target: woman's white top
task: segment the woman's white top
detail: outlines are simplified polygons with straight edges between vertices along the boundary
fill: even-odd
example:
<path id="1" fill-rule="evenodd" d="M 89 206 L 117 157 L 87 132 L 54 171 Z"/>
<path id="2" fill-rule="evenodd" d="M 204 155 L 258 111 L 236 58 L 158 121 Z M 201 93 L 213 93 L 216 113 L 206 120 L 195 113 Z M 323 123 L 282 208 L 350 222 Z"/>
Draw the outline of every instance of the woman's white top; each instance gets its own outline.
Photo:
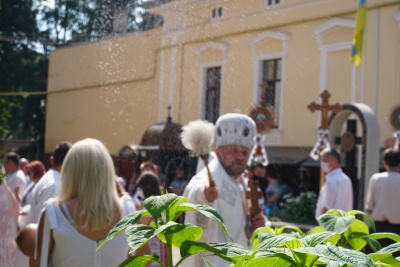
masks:
<path id="1" fill-rule="evenodd" d="M 49 227 L 53 230 L 54 244 L 53 250 L 50 259 L 49 266 L 60 267 L 102 267 L 117 266 L 127 258 L 129 249 L 125 233 L 122 233 L 102 247 L 102 248 L 97 251 L 96 250 L 103 240 L 99 241 L 95 241 L 88 238 L 79 233 L 71 221 L 66 218 L 60 209 L 56 204 L 51 204 L 46 207 L 46 219 L 48 219 Z M 127 210 L 124 204 L 125 215 L 126 215 L 134 211 L 132 210 Z M 70 217 L 67 212 L 66 215 Z"/>

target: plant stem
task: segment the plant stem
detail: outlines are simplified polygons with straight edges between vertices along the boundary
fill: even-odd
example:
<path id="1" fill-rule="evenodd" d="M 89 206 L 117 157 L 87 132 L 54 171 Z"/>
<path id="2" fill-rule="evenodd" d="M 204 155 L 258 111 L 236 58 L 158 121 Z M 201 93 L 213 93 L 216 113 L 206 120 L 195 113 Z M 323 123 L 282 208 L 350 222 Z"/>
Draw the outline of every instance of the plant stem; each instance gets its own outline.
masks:
<path id="1" fill-rule="evenodd" d="M 169 267 L 173 267 L 173 254 L 171 241 L 172 241 L 170 237 L 168 239 L 168 237 L 166 238 L 168 250 L 168 265 Z"/>

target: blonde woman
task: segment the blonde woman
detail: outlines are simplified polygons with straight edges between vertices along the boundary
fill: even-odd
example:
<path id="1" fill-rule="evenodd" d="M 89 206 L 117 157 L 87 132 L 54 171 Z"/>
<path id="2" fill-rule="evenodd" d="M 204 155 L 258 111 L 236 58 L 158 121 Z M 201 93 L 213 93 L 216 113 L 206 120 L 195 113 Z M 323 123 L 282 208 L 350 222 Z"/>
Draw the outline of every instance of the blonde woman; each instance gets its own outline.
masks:
<path id="1" fill-rule="evenodd" d="M 59 197 L 52 204 L 47 206 L 40 219 L 36 258 L 32 262 L 32 266 L 38 266 L 77 267 L 81 266 L 90 267 L 116 266 L 128 257 L 128 247 L 126 236 L 122 234 L 111 241 L 98 251 L 95 250 L 112 228 L 123 216 L 131 211 L 123 210 L 123 206 L 116 190 L 115 183 L 115 172 L 113 163 L 109 153 L 106 148 L 100 141 L 93 139 L 84 139 L 74 144 L 69 151 L 63 164 L 60 180 Z"/>

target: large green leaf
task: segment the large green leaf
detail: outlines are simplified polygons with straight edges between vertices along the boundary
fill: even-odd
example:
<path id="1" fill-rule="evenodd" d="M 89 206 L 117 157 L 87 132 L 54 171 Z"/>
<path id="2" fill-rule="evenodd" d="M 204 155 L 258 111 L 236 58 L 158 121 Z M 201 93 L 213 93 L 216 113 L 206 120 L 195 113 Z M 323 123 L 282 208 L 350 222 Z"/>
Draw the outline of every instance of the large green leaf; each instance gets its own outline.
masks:
<path id="1" fill-rule="evenodd" d="M 155 233 L 156 229 L 150 226 L 141 224 L 137 224 L 128 227 L 125 232 L 127 236 L 128 243 L 130 247 L 132 252 L 136 250 L 141 247 L 156 235 Z"/>
<path id="2" fill-rule="evenodd" d="M 375 263 L 377 265 L 385 264 L 391 266 L 399 266 L 400 262 L 394 258 L 391 254 L 387 253 L 373 253 L 368 255 Z"/>
<path id="3" fill-rule="evenodd" d="M 362 221 L 357 219 L 355 219 L 348 229 L 345 231 L 344 235 L 353 249 L 359 251 L 368 243 L 362 237 L 369 234 L 369 229 L 367 225 Z"/>
<path id="4" fill-rule="evenodd" d="M 134 256 L 127 259 L 121 263 L 118 267 L 146 267 L 148 263 L 149 262 L 157 258 L 156 256 L 148 255 L 140 255 L 138 256 Z"/>
<path id="5" fill-rule="evenodd" d="M 106 238 L 97 248 L 97 250 L 101 248 L 103 246 L 122 232 L 126 230 L 127 227 L 136 223 L 144 216 L 148 213 L 144 210 L 139 210 L 141 211 L 136 211 L 122 218 L 110 231 Z"/>
<path id="6" fill-rule="evenodd" d="M 181 245 L 180 250 L 181 258 L 185 258 L 192 255 L 204 252 L 210 252 L 221 258 L 230 262 L 233 262 L 238 259 L 242 256 L 252 252 L 235 243 L 209 243 L 193 241 L 184 241 Z"/>
<path id="7" fill-rule="evenodd" d="M 163 194 L 165 195 L 157 196 L 153 196 L 148 198 L 144 200 L 143 205 L 153 218 L 156 224 L 158 224 L 158 220 L 160 217 L 162 212 L 167 209 L 170 205 L 182 199 L 182 197 L 180 197 L 175 194 Z"/>
<path id="8" fill-rule="evenodd" d="M 341 217 L 336 215 L 325 213 L 319 217 L 319 222 L 322 227 L 327 231 L 335 232 L 336 233 L 341 234 L 345 232 L 348 229 L 355 219 L 355 217 L 353 216 L 347 216 Z"/>
<path id="9" fill-rule="evenodd" d="M 368 256 L 361 252 L 356 251 L 351 249 L 347 249 L 342 247 L 337 247 L 329 243 L 325 245 L 318 245 L 314 247 L 310 247 L 297 249 L 295 251 L 303 253 L 311 254 L 320 257 L 318 261 L 329 262 L 336 262 L 341 265 L 346 264 L 350 264 L 348 265 L 363 267 L 374 266 L 374 263 Z"/>
<path id="10" fill-rule="evenodd" d="M 181 209 L 187 211 L 196 211 L 202 214 L 212 220 L 216 222 L 230 239 L 233 241 L 233 240 L 230 236 L 221 216 L 213 207 L 206 205 L 195 204 L 189 203 L 183 203 L 179 205 L 179 209 Z"/>
<path id="11" fill-rule="evenodd" d="M 167 243 L 167 240 L 170 240 L 172 245 L 179 248 L 184 241 L 188 240 L 197 241 L 202 236 L 203 230 L 202 228 L 195 225 L 189 224 L 179 224 L 175 222 L 169 222 L 156 230 L 155 234 L 165 243 Z"/>

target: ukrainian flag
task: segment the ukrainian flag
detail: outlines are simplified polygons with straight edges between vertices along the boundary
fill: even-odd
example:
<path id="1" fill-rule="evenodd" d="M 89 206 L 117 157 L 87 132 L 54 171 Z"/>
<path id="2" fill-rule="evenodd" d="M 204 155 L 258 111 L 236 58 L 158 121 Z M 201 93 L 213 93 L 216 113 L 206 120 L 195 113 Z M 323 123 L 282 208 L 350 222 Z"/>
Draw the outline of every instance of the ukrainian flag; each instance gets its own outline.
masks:
<path id="1" fill-rule="evenodd" d="M 359 66 L 361 62 L 362 52 L 363 34 L 366 23 L 366 5 L 365 0 L 360 0 L 358 5 L 356 23 L 352 44 L 351 56 L 351 60 L 355 66 Z"/>

